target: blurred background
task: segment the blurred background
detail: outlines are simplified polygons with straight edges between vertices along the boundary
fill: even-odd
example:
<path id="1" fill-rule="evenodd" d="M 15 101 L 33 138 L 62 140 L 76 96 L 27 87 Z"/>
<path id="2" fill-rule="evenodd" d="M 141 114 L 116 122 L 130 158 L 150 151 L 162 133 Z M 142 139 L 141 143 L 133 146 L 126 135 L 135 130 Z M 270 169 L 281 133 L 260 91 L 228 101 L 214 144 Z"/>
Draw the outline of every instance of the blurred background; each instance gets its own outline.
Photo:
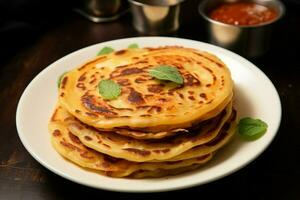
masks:
<path id="1" fill-rule="evenodd" d="M 69 19 L 74 18 L 74 16 L 86 20 L 83 16 L 78 14 L 75 10 L 80 6 L 84 0 L 68 1 L 50 0 L 0 0 L 0 49 L 1 57 L 4 58 L 16 53 L 22 48 L 31 44 L 38 39 L 41 34 L 51 30 L 55 30 L 58 26 L 67 26 Z M 198 5 L 202 0 L 186 0 L 182 5 L 180 16 L 181 24 L 186 32 L 182 33 L 180 27 L 175 36 L 189 38 L 196 35 L 199 38 L 191 38 L 203 41 L 207 40 L 204 38 L 203 26 L 200 16 L 198 12 Z M 114 26 L 111 24 L 122 24 L 123 26 L 133 26 L 127 22 L 131 21 L 131 14 L 128 12 L 112 22 L 107 22 L 103 25 L 96 26 L 91 30 L 84 30 L 84 35 L 81 37 L 96 37 L 97 32 L 106 32 L 102 29 L 106 26 Z M 288 5 L 288 9 L 298 10 L 300 7 L 300 1 L 296 0 L 283 0 L 284 3 Z M 132 32 L 127 34 L 131 36 L 137 36 L 142 34 L 136 32 L 133 27 L 132 28 Z M 107 36 L 107 40 L 112 39 Z M 194 10 L 187 9 L 192 7 Z M 86 27 L 77 27 L 81 29 Z M 291 13 L 287 12 L 287 16 Z M 81 26 L 80 22 L 77 26 Z M 189 6 L 193 4 L 195 6 Z M 90 23 L 94 23 L 91 20 Z M 195 34 L 196 31 L 199 34 Z M 88 34 L 94 34 L 93 36 Z M 111 23 L 110 25 L 106 24 Z"/>

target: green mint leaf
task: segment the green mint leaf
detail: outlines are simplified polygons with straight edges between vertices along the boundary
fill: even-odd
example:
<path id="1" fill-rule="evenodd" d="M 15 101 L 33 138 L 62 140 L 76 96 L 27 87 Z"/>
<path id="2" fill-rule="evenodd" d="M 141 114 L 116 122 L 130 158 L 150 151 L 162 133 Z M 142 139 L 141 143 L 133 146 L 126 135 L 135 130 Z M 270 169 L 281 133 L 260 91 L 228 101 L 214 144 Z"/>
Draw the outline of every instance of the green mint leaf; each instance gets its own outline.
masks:
<path id="1" fill-rule="evenodd" d="M 130 49 L 134 49 L 139 48 L 138 44 L 134 43 L 132 44 L 131 44 L 127 47 Z"/>
<path id="2" fill-rule="evenodd" d="M 153 68 L 149 70 L 149 72 L 150 76 L 154 77 L 160 80 L 166 80 L 174 82 L 178 84 L 183 84 L 184 81 L 182 76 L 177 69 L 177 68 L 167 65 L 160 65 L 158 66 Z"/>
<path id="3" fill-rule="evenodd" d="M 99 92 L 103 99 L 108 100 L 112 100 L 117 98 L 121 93 L 121 89 L 119 85 L 112 80 L 101 80 L 98 85 Z"/>
<path id="4" fill-rule="evenodd" d="M 102 55 L 108 54 L 115 51 L 113 48 L 106 46 L 102 48 L 97 54 L 97 56 Z"/>
<path id="5" fill-rule="evenodd" d="M 249 117 L 245 117 L 247 118 L 244 118 L 239 121 L 238 128 L 239 133 L 242 137 L 243 138 L 249 140 L 255 140 L 261 137 L 267 131 L 268 125 L 263 121 L 259 119 L 253 119 Z"/>
<path id="6" fill-rule="evenodd" d="M 57 87 L 60 88 L 61 83 L 64 76 L 67 72 L 62 73 L 58 78 L 57 81 Z"/>

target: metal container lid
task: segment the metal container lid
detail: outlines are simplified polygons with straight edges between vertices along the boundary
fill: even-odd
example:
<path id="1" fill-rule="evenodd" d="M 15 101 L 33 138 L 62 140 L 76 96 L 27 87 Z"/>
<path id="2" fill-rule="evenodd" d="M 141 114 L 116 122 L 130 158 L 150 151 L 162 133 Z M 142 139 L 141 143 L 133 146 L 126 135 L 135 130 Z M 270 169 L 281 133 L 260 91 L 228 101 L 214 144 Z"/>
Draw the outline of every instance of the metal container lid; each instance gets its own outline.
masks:
<path id="1" fill-rule="evenodd" d="M 171 6 L 176 5 L 186 0 L 128 0 L 132 3 L 143 6 L 143 5 L 158 6 Z"/>

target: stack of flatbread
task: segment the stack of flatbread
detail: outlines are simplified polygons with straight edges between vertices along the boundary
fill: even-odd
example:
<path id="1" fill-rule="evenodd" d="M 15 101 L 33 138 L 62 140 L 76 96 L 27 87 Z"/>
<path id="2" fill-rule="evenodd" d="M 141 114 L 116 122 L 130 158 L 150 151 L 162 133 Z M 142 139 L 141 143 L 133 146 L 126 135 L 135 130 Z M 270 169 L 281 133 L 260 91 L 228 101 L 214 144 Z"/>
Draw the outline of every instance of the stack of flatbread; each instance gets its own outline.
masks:
<path id="1" fill-rule="evenodd" d="M 165 47 L 126 49 L 99 56 L 83 65 L 65 74 L 62 79 L 59 88 L 58 103 L 49 123 L 49 127 L 53 145 L 57 152 L 70 161 L 86 169 L 95 170 L 108 176 L 140 178 L 149 177 L 159 177 L 181 173 L 198 168 L 209 161 L 215 153 L 229 141 L 235 133 L 236 125 L 236 113 L 232 106 L 233 92 L 233 83 L 230 72 L 223 62 L 212 54 L 193 49 L 174 46 Z M 168 66 L 177 70 L 184 81 L 181 84 L 166 80 L 160 80 L 152 76 L 149 71 L 158 66 Z M 111 99 L 104 98 L 99 91 L 99 83 L 103 80 L 110 80 L 119 85 L 121 90 L 118 97 Z"/>

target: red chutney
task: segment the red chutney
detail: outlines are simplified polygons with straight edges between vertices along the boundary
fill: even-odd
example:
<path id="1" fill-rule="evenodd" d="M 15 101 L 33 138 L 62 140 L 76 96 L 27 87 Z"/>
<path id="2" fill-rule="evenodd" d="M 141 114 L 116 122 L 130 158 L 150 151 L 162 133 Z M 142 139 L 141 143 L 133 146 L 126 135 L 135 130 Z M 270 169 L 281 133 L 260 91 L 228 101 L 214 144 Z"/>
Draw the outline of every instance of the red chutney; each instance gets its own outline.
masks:
<path id="1" fill-rule="evenodd" d="M 209 16 L 214 20 L 222 22 L 227 24 L 238 25 L 255 25 L 264 23 L 270 21 L 274 20 L 278 15 L 276 11 L 265 6 L 260 5 L 255 3 L 247 2 L 236 2 L 232 3 L 224 3 L 212 10 Z"/>

